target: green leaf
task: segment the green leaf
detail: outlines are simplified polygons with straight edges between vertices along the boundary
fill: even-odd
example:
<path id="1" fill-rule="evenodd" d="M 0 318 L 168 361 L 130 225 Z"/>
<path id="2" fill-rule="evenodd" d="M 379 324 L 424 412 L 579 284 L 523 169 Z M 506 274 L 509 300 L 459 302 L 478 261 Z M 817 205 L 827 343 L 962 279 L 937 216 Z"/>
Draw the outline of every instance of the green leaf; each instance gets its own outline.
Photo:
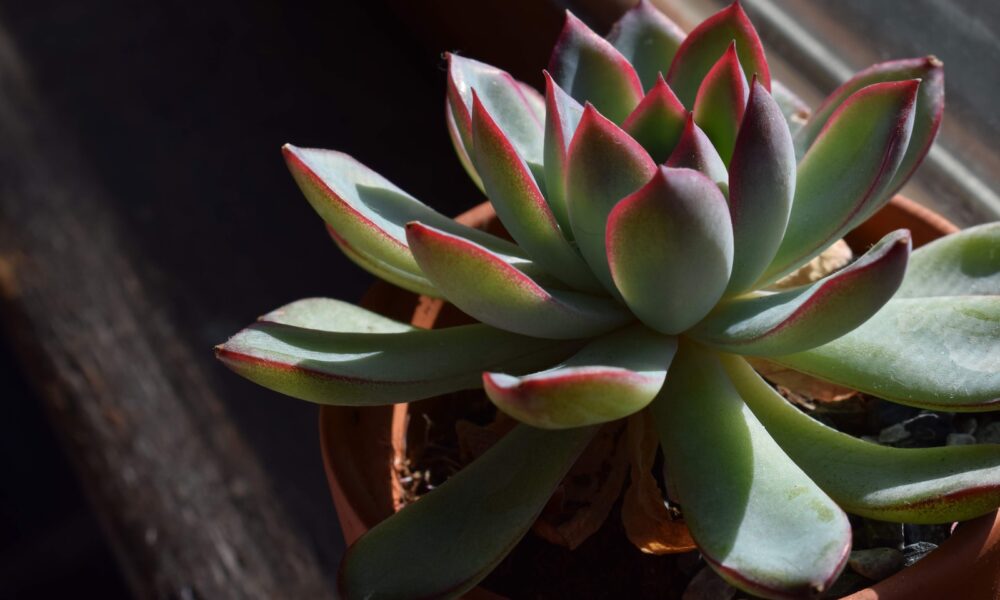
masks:
<path id="1" fill-rule="evenodd" d="M 648 0 L 640 0 L 636 5 L 627 11 L 613 26 L 607 38 L 635 68 L 645 90 L 650 90 L 659 78 L 668 71 L 674 56 L 685 37 L 683 30 L 661 12 Z"/>
<path id="2" fill-rule="evenodd" d="M 796 352 L 824 344 L 851 331 L 872 317 L 893 295 L 902 281 L 911 247 L 909 230 L 902 229 L 888 234 L 860 258 L 849 266 L 810 285 L 774 293 L 764 293 L 725 300 L 707 317 L 690 332 L 691 336 L 707 344 L 736 353 L 766 356 Z"/>
<path id="3" fill-rule="evenodd" d="M 298 300 L 274 310 L 260 317 L 259 321 L 278 323 L 302 328 L 333 332 L 354 333 L 400 333 L 416 330 L 413 326 L 383 316 L 350 303 L 335 299 L 318 297 Z"/>
<path id="4" fill-rule="evenodd" d="M 724 356 L 721 361 L 741 396 L 778 444 L 811 478 L 845 510 L 873 519 L 913 523 L 947 523 L 969 519 L 994 510 L 1000 503 L 1000 444 L 907 449 L 887 447 L 863 441 L 833 429 L 811 418 L 787 402 L 753 371 L 749 364 L 736 356 Z"/>
<path id="5" fill-rule="evenodd" d="M 811 108 L 800 97 L 778 80 L 773 80 L 770 92 L 772 96 L 779 106 L 790 131 L 794 137 L 804 126 L 811 114 Z"/>
<path id="6" fill-rule="evenodd" d="M 733 227 L 734 249 L 733 271 L 727 289 L 728 295 L 747 291 L 770 263 L 778 249 L 788 221 L 795 187 L 796 162 L 790 133 L 777 104 L 764 87 L 754 79 L 746 111 L 741 123 L 729 169 L 729 201 Z"/>
<path id="7" fill-rule="evenodd" d="M 733 260 L 733 238 L 726 199 L 713 182 L 696 170 L 661 167 L 647 185 L 618 203 L 608 218 L 607 231 L 608 258 L 613 279 L 629 307 L 647 325 L 663 333 L 674 334 L 682 332 L 702 319 L 722 296 L 728 282 Z"/>
<path id="8" fill-rule="evenodd" d="M 412 401 L 454 391 L 479 387 L 482 370 L 508 370 L 528 373 L 549 366 L 566 357 L 578 347 L 574 344 L 526 337 L 480 324 L 436 330 L 402 329 L 388 333 L 369 333 L 353 331 L 362 328 L 373 328 L 379 331 L 393 331 L 384 321 L 371 320 L 362 315 L 351 317 L 363 325 L 344 323 L 319 329 L 289 325 L 280 321 L 303 322 L 301 310 L 296 307 L 294 316 L 271 315 L 264 321 L 250 325 L 216 348 L 216 356 L 233 371 L 265 387 L 293 397 L 317 403 L 350 406 L 376 405 Z M 348 331 L 330 331 L 331 327 Z"/>
<path id="9" fill-rule="evenodd" d="M 724 164 L 728 165 L 731 159 L 737 133 L 744 114 L 749 93 L 749 88 L 738 58 L 734 41 L 706 75 L 698 91 L 693 111 L 695 121 L 705 132 L 717 150 Z"/>
<path id="10" fill-rule="evenodd" d="M 538 177 L 543 176 L 543 134 L 544 120 L 541 100 L 536 91 L 516 80 L 506 72 L 490 65 L 454 54 L 447 54 L 448 66 L 448 101 L 457 130 L 468 155 L 472 157 L 472 90 L 476 91 L 481 101 L 519 153 Z"/>
<path id="11" fill-rule="evenodd" d="M 467 151 L 456 121 L 454 112 L 452 109 L 451 103 L 446 101 L 446 124 L 449 137 L 459 159 L 460 163 L 475 185 L 483 192 L 483 184 L 477 172 Z"/>
<path id="12" fill-rule="evenodd" d="M 908 298 L 938 296 L 981 295 L 1000 295 L 1000 223 L 988 223 L 952 234 L 919 248 L 913 253 L 904 280 L 895 298 Z"/>
<path id="13" fill-rule="evenodd" d="M 686 168 L 698 171 L 705 175 L 714 182 L 727 195 L 729 174 L 726 167 L 713 144 L 706 135 L 694 122 L 693 115 L 689 113 L 680 138 L 664 166 L 675 168 Z"/>
<path id="14" fill-rule="evenodd" d="M 776 256 L 759 283 L 758 287 L 775 280 L 799 267 L 860 223 L 888 200 L 880 194 L 891 182 L 903 158 L 912 129 L 918 80 L 873 84 L 852 95 L 831 117 L 822 133 L 799 164 L 792 210 L 784 238 Z"/>
<path id="15" fill-rule="evenodd" d="M 569 291 L 544 288 L 535 281 L 484 248 L 461 238 L 419 223 L 410 223 L 407 227 L 408 240 L 421 269 L 450 302 L 476 319 L 503 329 L 536 337 L 566 339 L 582 338 L 608 332 L 631 320 L 632 316 L 611 299 Z"/>
<path id="16" fill-rule="evenodd" d="M 622 128 L 645 148 L 657 164 L 664 162 L 676 146 L 684 130 L 688 113 L 660 75 L 653 87 L 623 124 Z"/>
<path id="17" fill-rule="evenodd" d="M 660 335 L 640 325 L 635 325 L 590 341 L 582 350 L 559 365 L 547 370 L 520 377 L 497 373 L 484 373 L 483 380 L 486 393 L 498 408 L 519 421 L 536 427 L 556 429 L 598 424 L 626 417 L 644 408 L 659 392 L 676 349 L 676 338 Z"/>
<path id="18" fill-rule="evenodd" d="M 334 151 L 302 148 L 286 145 L 283 150 L 288 167 L 310 204 L 329 226 L 338 242 L 353 260 L 376 274 L 395 273 L 391 281 L 418 293 L 435 292 L 417 266 L 406 242 L 404 225 L 411 220 L 419 220 L 455 235 L 472 240 L 498 254 L 505 260 L 531 270 L 531 265 L 517 246 L 487 233 L 464 226 L 431 209 L 348 155 Z"/>
<path id="19" fill-rule="evenodd" d="M 771 82 L 769 69 L 760 40 L 752 24 L 737 0 L 706 20 L 688 34 L 673 60 L 666 80 L 686 107 L 693 106 L 699 87 L 713 66 L 734 41 L 741 61 L 747 82 L 756 74 L 764 87 L 770 91 Z"/>
<path id="20" fill-rule="evenodd" d="M 865 324 L 835 341 L 811 350 L 791 355 L 772 357 L 773 361 L 805 373 L 899 403 L 924 408 L 957 412 L 996 410 L 1000 396 L 1000 295 L 893 299 Z"/>
<path id="21" fill-rule="evenodd" d="M 610 275 L 605 245 L 605 231 L 608 216 L 615 204 L 647 183 L 656 171 L 656 165 L 645 150 L 637 142 L 588 104 L 584 111 L 568 151 L 567 198 L 570 220 L 579 249 L 594 273 L 609 292 L 619 294 Z"/>
<path id="22" fill-rule="evenodd" d="M 553 50 L 549 65 L 549 71 L 556 82 L 580 103 L 589 102 L 614 122 L 621 124 L 643 97 L 642 84 L 631 64 L 607 41 L 599 36 L 567 10 L 564 27 Z"/>
<path id="23" fill-rule="evenodd" d="M 472 588 L 491 571 L 527 532 L 572 464 L 594 435 L 596 428 L 547 431 L 521 425 L 505 436 L 481 457 L 425 496 L 375 527 L 348 549 L 338 575 L 338 590 L 344 599 L 456 598 Z"/>
<path id="24" fill-rule="evenodd" d="M 603 290 L 601 284 L 596 280 L 583 259 L 565 238 L 557 221 L 527 165 L 482 104 L 474 90 L 472 126 L 475 163 L 487 193 L 502 223 L 521 247 L 552 275 L 575 288 L 598 292 Z"/>
<path id="25" fill-rule="evenodd" d="M 573 234 L 567 206 L 565 182 L 568 165 L 568 148 L 583 113 L 583 107 L 556 84 L 548 72 L 544 72 L 546 83 L 546 111 L 544 153 L 544 163 L 546 186 L 546 198 L 566 237 L 572 240 Z"/>
<path id="26" fill-rule="evenodd" d="M 672 497 L 680 504 L 687 526 L 709 564 L 731 584 L 756 595 L 775 598 L 812 597 L 827 589 L 842 569 L 850 549 L 851 531 L 846 515 L 778 446 L 740 397 L 714 354 L 693 344 L 683 342 L 672 365 L 663 391 L 653 402 L 652 409 L 663 447 L 667 487 Z"/>
<path id="27" fill-rule="evenodd" d="M 344 255 L 357 265 L 383 280 L 415 293 L 437 298 L 441 295 L 431 282 L 421 274 L 416 274 L 411 271 L 397 268 L 377 258 L 373 255 L 366 255 L 357 251 L 341 237 L 337 233 L 333 228 L 327 225 L 327 232 Z"/>

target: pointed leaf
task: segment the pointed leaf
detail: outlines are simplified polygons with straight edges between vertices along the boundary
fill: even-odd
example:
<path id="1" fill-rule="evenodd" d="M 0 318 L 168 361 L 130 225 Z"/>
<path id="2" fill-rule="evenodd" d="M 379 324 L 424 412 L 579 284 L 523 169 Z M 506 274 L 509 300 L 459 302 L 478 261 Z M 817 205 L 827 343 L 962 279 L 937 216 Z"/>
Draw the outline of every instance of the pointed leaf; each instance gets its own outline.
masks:
<path id="1" fill-rule="evenodd" d="M 714 146 L 707 136 L 694 122 L 693 115 L 689 113 L 681 137 L 664 165 L 674 168 L 687 168 L 696 170 L 702 173 L 718 185 L 723 192 L 728 194 L 728 183 L 729 175 L 726 167 Z"/>
<path id="2" fill-rule="evenodd" d="M 610 214 L 607 226 L 608 259 L 613 279 L 629 307 L 644 323 L 663 333 L 674 334 L 682 332 L 702 319 L 720 299 L 727 285 L 733 261 L 733 240 L 728 207 L 722 193 L 708 178 L 694 170 L 661 167 L 648 184 L 619 203 Z"/>
<path id="3" fill-rule="evenodd" d="M 894 298 L 907 298 L 937 296 L 982 295 L 1000 295 L 1000 223 L 988 223 L 952 234 L 932 242 L 916 250 L 911 258 L 904 281 Z"/>
<path id="4" fill-rule="evenodd" d="M 644 147 L 657 164 L 664 162 L 677 144 L 684 129 L 687 118 L 687 112 L 660 75 L 653 87 L 623 124 L 622 128 Z"/>
<path id="5" fill-rule="evenodd" d="M 656 165 L 642 147 L 626 133 L 600 114 L 591 105 L 587 105 L 568 151 L 567 198 L 570 220 L 579 249 L 594 273 L 610 292 L 618 294 L 610 273 L 605 245 L 605 229 L 608 216 L 615 204 L 648 182 L 656 171 Z"/>
<path id="6" fill-rule="evenodd" d="M 781 292 L 736 298 L 725 301 L 692 331 L 691 335 L 702 342 L 737 353 L 763 356 L 796 352 L 824 344 L 851 331 L 872 317 L 893 295 L 902 281 L 911 247 L 909 231 L 904 229 L 890 233 L 850 266 L 808 286 Z"/>
<path id="7" fill-rule="evenodd" d="M 778 249 L 788 221 L 795 187 L 796 162 L 790 133 L 777 104 L 764 87 L 754 80 L 729 169 L 729 199 L 734 235 L 734 254 L 733 271 L 727 290 L 729 294 L 747 291 L 770 263 Z"/>
<path id="8" fill-rule="evenodd" d="M 745 361 L 735 356 L 727 356 L 722 359 L 726 370 L 743 399 L 779 445 L 810 477 L 845 510 L 873 519 L 914 523 L 947 523 L 969 519 L 994 510 L 1000 503 L 1000 444 L 905 449 L 882 446 L 858 439 L 829 427 L 811 418 L 790 404 L 761 379 Z"/>
<path id="9" fill-rule="evenodd" d="M 352 406 L 374 405 L 413 401 L 449 392 L 478 387 L 484 369 L 509 369 L 519 372 L 537 370 L 563 359 L 575 348 L 574 344 L 526 337 L 480 324 L 436 330 L 404 330 L 388 333 L 362 333 L 354 331 L 333 331 L 293 326 L 271 320 L 252 324 L 215 349 L 217 357 L 233 371 L 265 387 L 293 397 L 317 403 Z M 376 321 L 375 329 L 392 331 Z"/>
<path id="10" fill-rule="evenodd" d="M 540 112 L 540 100 L 536 92 L 498 68 L 478 61 L 448 53 L 448 105 L 467 155 L 472 157 L 472 90 L 476 91 L 482 103 L 519 153 L 538 176 L 542 176 L 543 152 L 543 132 L 544 122 Z"/>
<path id="11" fill-rule="evenodd" d="M 686 36 L 683 30 L 659 10 L 648 0 L 640 0 L 636 5 L 626 12 L 613 26 L 607 38 L 634 67 L 643 85 L 643 89 L 649 91 L 655 84 L 657 79 L 667 73 L 674 55 Z"/>
<path id="12" fill-rule="evenodd" d="M 914 80 L 900 82 L 880 83 L 864 88 L 846 100 L 831 118 L 823 132 L 799 164 L 792 210 L 785 236 L 775 258 L 760 283 L 770 282 L 792 271 L 809 260 L 861 222 L 888 201 L 880 195 L 890 183 L 905 152 L 913 123 L 915 98 L 919 82 Z"/>
<path id="13" fill-rule="evenodd" d="M 693 106 L 700 85 L 713 66 L 734 40 L 747 82 L 756 74 L 765 89 L 771 90 L 771 80 L 768 66 L 760 40 L 754 28 L 739 2 L 735 1 L 729 6 L 710 17 L 689 33 L 672 61 L 667 81 L 685 106 Z"/>
<path id="14" fill-rule="evenodd" d="M 568 161 L 567 154 L 569 146 L 583 113 L 583 107 L 556 84 L 545 70 L 546 88 L 546 109 L 544 155 L 544 165 L 546 185 L 546 198 L 566 237 L 572 240 L 573 234 L 569 218 L 566 197 L 565 184 Z"/>
<path id="15" fill-rule="evenodd" d="M 260 321 L 278 323 L 302 328 L 333 332 L 354 333 L 399 333 L 416 330 L 414 326 L 391 319 L 350 303 L 335 299 L 318 297 L 303 299 L 287 304 L 260 317 Z"/>
<path id="16" fill-rule="evenodd" d="M 889 198 L 899 190 L 927 154 L 939 128 L 944 108 L 944 75 L 943 64 L 934 56 L 890 61 L 874 65 L 858 73 L 832 93 L 823 103 L 795 139 L 800 156 L 810 147 L 835 111 L 849 96 L 866 86 L 881 82 L 920 79 L 921 84 L 917 94 L 913 131 L 905 155 L 892 180 L 881 193 L 883 197 Z"/>
<path id="17" fill-rule="evenodd" d="M 484 189 L 490 198 L 499 218 L 515 241 L 544 268 L 555 277 L 576 288 L 597 291 L 603 289 L 578 253 L 563 236 L 561 229 L 527 165 L 493 119 L 474 92 L 474 105 L 472 117 L 475 164 L 484 184 Z"/>
<path id="18" fill-rule="evenodd" d="M 615 329 L 631 319 L 630 315 L 609 298 L 592 296 L 580 293 L 545 288 L 483 247 L 440 230 L 416 222 L 407 225 L 407 236 L 415 257 L 422 270 L 451 303 L 481 321 L 506 330 L 538 337 L 566 339 L 589 337 Z"/>
<path id="19" fill-rule="evenodd" d="M 463 168 L 478 188 L 483 192 L 483 187 L 482 182 L 477 172 L 467 151 L 456 121 L 455 116 L 450 103 L 446 101 L 446 123 L 448 134 L 456 153 Z"/>
<path id="20" fill-rule="evenodd" d="M 828 344 L 805 352 L 770 358 L 775 362 L 823 379 L 899 403 L 935 410 L 958 411 L 996 411 L 1000 395 L 1000 296 L 967 296 L 901 299 L 892 300 L 867 322 L 848 334 Z"/>
<path id="21" fill-rule="evenodd" d="M 548 370 L 520 377 L 497 373 L 483 373 L 483 382 L 487 395 L 500 410 L 520 421 L 536 427 L 558 429 L 603 423 L 623 418 L 644 408 L 659 392 L 676 349 L 676 338 L 660 335 L 640 325 L 635 325 L 606 335 L 592 341 L 563 363 Z"/>
<path id="22" fill-rule="evenodd" d="M 404 225 L 411 220 L 418 220 L 484 245 L 514 264 L 528 265 L 517 246 L 489 234 L 461 225 L 428 207 L 346 154 L 327 150 L 299 148 L 286 144 L 283 152 L 290 171 L 309 202 L 334 232 L 336 240 L 355 261 L 377 274 L 396 271 L 400 275 L 390 280 L 420 294 L 434 291 L 426 286 L 426 280 L 414 261 L 406 242 Z"/>
<path id="23" fill-rule="evenodd" d="M 554 47 L 549 66 L 549 71 L 556 82 L 579 102 L 590 102 L 615 123 L 621 123 L 635 107 L 643 96 L 642 84 L 631 64 L 607 41 L 599 36 L 567 10 L 564 27 Z"/>
<path id="24" fill-rule="evenodd" d="M 338 591 L 345 600 L 365 598 L 454 598 L 471 589 L 493 569 L 527 532 L 568 470 L 595 433 L 595 428 L 548 431 L 521 425 L 505 436 L 482 456 L 434 490 L 375 527 L 348 549 L 338 573 Z"/>
<path id="25" fill-rule="evenodd" d="M 357 265 L 379 278 L 409 291 L 434 298 L 439 298 L 441 294 L 431 282 L 420 273 L 402 269 L 393 266 L 371 254 L 362 254 L 356 250 L 330 226 L 326 225 L 327 232 L 344 255 Z"/>
<path id="26" fill-rule="evenodd" d="M 668 490 L 680 504 L 690 532 L 710 565 L 730 583 L 749 592 L 767 597 L 813 597 L 829 587 L 843 567 L 850 549 L 851 530 L 846 516 L 780 448 L 740 398 L 715 355 L 695 345 L 682 343 L 662 393 L 653 402 L 652 408 L 663 447 Z"/>
<path id="27" fill-rule="evenodd" d="M 749 93 L 749 88 L 737 55 L 734 41 L 709 71 L 698 90 L 693 112 L 695 121 L 712 141 L 724 163 L 728 165 L 731 159 L 737 133 L 744 114 Z"/>

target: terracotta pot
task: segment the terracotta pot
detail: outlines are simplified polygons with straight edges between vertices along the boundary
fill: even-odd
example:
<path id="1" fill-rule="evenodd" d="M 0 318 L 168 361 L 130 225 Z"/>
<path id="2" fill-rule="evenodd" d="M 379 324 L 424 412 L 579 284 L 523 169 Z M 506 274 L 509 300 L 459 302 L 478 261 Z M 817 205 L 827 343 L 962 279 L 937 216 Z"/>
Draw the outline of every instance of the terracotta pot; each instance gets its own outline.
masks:
<path id="1" fill-rule="evenodd" d="M 431 399 L 419 403 L 367 408 L 323 406 L 320 410 L 320 439 L 326 474 L 346 543 L 350 545 L 365 532 L 395 512 L 400 500 L 400 492 L 395 483 L 393 461 L 404 455 L 418 428 L 409 428 L 410 419 L 417 421 Z M 946 542 L 919 563 L 869 588 L 848 596 L 843 600 L 931 599 L 960 598 L 964 600 L 1000 599 L 1000 511 L 961 524 Z M 863 251 L 891 230 L 902 228 L 911 229 L 915 248 L 941 236 L 957 231 L 957 227 L 936 213 L 898 195 L 882 210 L 846 237 L 853 249 Z M 467 317 L 441 301 L 419 296 L 379 281 L 369 291 L 361 301 L 362 306 L 384 315 L 422 327 L 447 326 L 467 321 Z M 485 202 L 457 218 L 465 224 L 499 233 L 503 232 L 490 205 Z M 475 600 L 500 600 L 500 596 L 477 587 L 464 597 Z"/>

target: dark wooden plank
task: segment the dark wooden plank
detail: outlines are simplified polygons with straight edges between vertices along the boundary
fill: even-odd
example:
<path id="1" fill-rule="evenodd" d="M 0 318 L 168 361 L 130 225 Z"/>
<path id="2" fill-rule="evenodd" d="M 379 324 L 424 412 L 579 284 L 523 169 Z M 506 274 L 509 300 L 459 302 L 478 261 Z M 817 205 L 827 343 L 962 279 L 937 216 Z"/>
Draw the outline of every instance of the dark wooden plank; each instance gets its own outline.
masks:
<path id="1" fill-rule="evenodd" d="M 0 314 L 20 358 L 43 399 L 102 518 L 131 585 L 138 597 L 217 598 L 323 598 L 332 596 L 315 556 L 295 535 L 262 470 L 230 421 L 202 371 L 206 352 L 193 352 L 175 333 L 167 314 L 145 288 L 128 239 L 103 190 L 76 151 L 74 139 L 50 117 L 32 87 L 32 78 L 6 33 L 0 30 L 0 252 Z"/>

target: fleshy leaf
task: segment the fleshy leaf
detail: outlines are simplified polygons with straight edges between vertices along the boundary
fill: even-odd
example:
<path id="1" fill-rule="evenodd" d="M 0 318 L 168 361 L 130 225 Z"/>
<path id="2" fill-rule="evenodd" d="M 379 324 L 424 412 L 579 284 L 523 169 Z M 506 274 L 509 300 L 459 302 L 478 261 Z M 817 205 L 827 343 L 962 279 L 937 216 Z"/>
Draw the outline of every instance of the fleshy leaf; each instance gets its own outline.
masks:
<path id="1" fill-rule="evenodd" d="M 637 4 L 626 12 L 613 26 L 607 38 L 634 67 L 642 83 L 644 91 L 652 89 L 658 78 L 667 73 L 674 56 L 685 37 L 683 30 L 660 11 L 648 0 L 640 0 Z"/>
<path id="2" fill-rule="evenodd" d="M 650 403 L 661 388 L 676 348 L 676 338 L 657 334 L 640 325 L 635 325 L 593 340 L 563 363 L 545 371 L 519 377 L 498 373 L 483 373 L 483 382 L 487 395 L 499 409 L 521 422 L 537 427 L 555 429 L 593 425 L 623 418 L 640 410 Z"/>
<path id="3" fill-rule="evenodd" d="M 914 523 L 947 523 L 969 519 L 991 511 L 1000 503 L 1000 444 L 905 449 L 888 447 L 864 441 L 829 427 L 813 419 L 787 402 L 756 374 L 745 361 L 732 355 L 723 357 L 723 364 L 743 399 L 779 445 L 811 478 L 845 510 L 873 519 Z"/>
<path id="4" fill-rule="evenodd" d="M 283 152 L 290 171 L 309 202 L 332 230 L 338 243 L 347 246 L 349 256 L 362 267 L 370 269 L 378 275 L 388 271 L 398 271 L 400 276 L 391 281 L 419 293 L 431 292 L 407 245 L 404 227 L 410 220 L 419 220 L 455 235 L 472 240 L 503 256 L 505 260 L 529 268 L 530 263 L 515 245 L 491 235 L 460 224 L 428 207 L 346 154 L 327 150 L 300 148 L 285 144 Z"/>
<path id="5" fill-rule="evenodd" d="M 556 84 L 546 70 L 544 74 L 546 81 L 546 111 L 544 153 L 544 163 L 546 186 L 546 198 L 566 237 L 572 240 L 573 234 L 568 212 L 566 196 L 566 177 L 568 161 L 567 155 L 569 146 L 583 113 L 583 107 Z"/>
<path id="6" fill-rule="evenodd" d="M 260 321 L 278 323 L 291 326 L 323 331 L 349 333 L 400 333 L 416 330 L 413 326 L 397 321 L 344 301 L 328 298 L 317 297 L 298 300 L 278 308 L 260 317 Z"/>
<path id="7" fill-rule="evenodd" d="M 623 122 L 622 128 L 644 147 L 657 164 L 664 162 L 677 144 L 685 127 L 687 112 L 662 77 L 658 76 L 655 84 L 628 118 Z"/>
<path id="8" fill-rule="evenodd" d="M 446 102 L 446 123 L 448 134 L 456 153 L 463 168 L 477 187 L 483 192 L 483 185 L 478 173 L 477 173 L 467 150 L 457 123 L 455 119 L 455 115 L 450 102 Z"/>
<path id="9" fill-rule="evenodd" d="M 846 268 L 830 275 L 811 285 L 786 291 L 733 298 L 723 302 L 689 333 L 700 341 L 732 352 L 764 356 L 796 352 L 824 344 L 856 328 L 874 315 L 893 295 L 902 281 L 911 247 L 909 231 L 904 229 L 888 234 L 859 259 Z"/>
<path id="10" fill-rule="evenodd" d="M 686 107 L 693 106 L 700 85 L 719 58 L 734 41 L 747 81 L 755 74 L 766 89 L 771 90 L 770 73 L 761 43 L 756 31 L 737 0 L 731 5 L 705 20 L 688 35 L 674 57 L 666 80 Z"/>
<path id="11" fill-rule="evenodd" d="M 798 165 L 795 195 L 785 236 L 776 256 L 759 283 L 766 283 L 785 275 L 806 262 L 853 228 L 889 200 L 881 195 L 890 183 L 904 155 L 913 125 L 914 107 L 919 81 L 910 80 L 899 82 L 879 83 L 864 88 L 845 101 L 829 120 L 825 129 Z"/>
<path id="12" fill-rule="evenodd" d="M 911 258 L 904 281 L 894 298 L 972 295 L 1000 295 L 1000 223 L 989 223 L 958 232 L 930 243 L 916 250 Z"/>
<path id="13" fill-rule="evenodd" d="M 454 54 L 448 54 L 448 102 L 455 125 L 468 156 L 473 156 L 472 124 L 473 90 L 477 93 L 480 100 L 524 160 L 538 177 L 543 176 L 543 137 L 544 121 L 539 112 L 539 99 L 531 97 L 538 93 L 515 79 L 506 72 L 490 65 Z"/>
<path id="14" fill-rule="evenodd" d="M 588 337 L 607 332 L 621 326 L 631 319 L 630 315 L 609 298 L 593 296 L 575 292 L 545 288 L 483 247 L 461 238 L 419 223 L 409 223 L 407 227 L 407 237 L 420 268 L 451 303 L 478 320 L 506 330 L 537 337 L 567 339 Z"/>
<path id="15" fill-rule="evenodd" d="M 702 173 L 718 185 L 728 195 L 728 183 L 729 175 L 725 164 L 722 160 L 713 144 L 702 130 L 694 123 L 693 116 L 690 112 L 680 138 L 665 164 L 668 167 L 693 169 Z"/>
<path id="16" fill-rule="evenodd" d="M 579 249 L 594 273 L 612 294 L 618 293 L 610 274 L 605 245 L 605 229 L 608 216 L 614 205 L 649 181 L 658 168 L 648 154 L 637 142 L 588 104 L 573 138 L 568 153 L 567 198 L 570 220 Z"/>
<path id="17" fill-rule="evenodd" d="M 770 358 L 775 362 L 823 379 L 902 404 L 951 412 L 996 410 L 1000 395 L 1000 296 L 942 297 L 893 299 L 868 321 L 850 333 L 825 345 L 804 352 Z"/>
<path id="18" fill-rule="evenodd" d="M 527 165 L 482 104 L 474 90 L 472 122 L 474 163 L 499 218 L 515 241 L 544 268 L 555 277 L 576 288 L 600 292 L 602 287 L 592 274 L 585 262 L 565 238 L 557 221 Z"/>
<path id="19" fill-rule="evenodd" d="M 431 492 L 375 527 L 348 549 L 338 573 L 338 591 L 345 600 L 368 598 L 457 598 L 472 588 L 493 569 L 527 532 L 568 470 L 595 433 L 596 428 L 582 428 L 557 431 L 542 430 L 520 425 L 499 441 L 482 456 Z"/>
<path id="20" fill-rule="evenodd" d="M 814 115 L 796 136 L 796 145 L 801 155 L 811 146 L 835 111 L 850 95 L 868 85 L 881 82 L 920 79 L 921 84 L 917 94 L 914 125 L 906 153 L 891 182 L 882 192 L 883 197 L 890 197 L 899 190 L 927 154 L 939 128 L 944 108 L 944 75 L 943 64 L 934 55 L 929 57 L 889 61 L 874 65 L 858 73 L 832 93 L 816 111 Z"/>
<path id="21" fill-rule="evenodd" d="M 517 372 L 530 372 L 562 360 L 576 348 L 575 344 L 526 337 L 479 324 L 436 330 L 401 329 L 394 332 L 382 322 L 370 323 L 379 333 L 354 332 L 358 327 L 337 326 L 351 331 L 329 331 L 290 325 L 280 322 L 289 318 L 271 314 L 266 320 L 251 325 L 215 349 L 217 357 L 233 371 L 265 387 L 296 398 L 323 404 L 361 406 L 413 401 L 449 392 L 479 387 L 482 369 L 510 369 Z"/>
<path id="22" fill-rule="evenodd" d="M 739 293 L 747 290 L 763 272 L 773 258 L 781 242 L 788 220 L 795 188 L 796 162 L 790 133 L 777 104 L 764 87 L 754 80 L 729 169 L 729 199 L 734 239 L 734 258 L 732 275 L 726 293 Z"/>
<path id="23" fill-rule="evenodd" d="M 778 446 L 740 397 L 714 354 L 692 344 L 682 342 L 662 393 L 653 401 L 652 408 L 663 447 L 667 485 L 671 495 L 681 506 L 687 526 L 709 564 L 731 584 L 755 594 L 771 598 L 812 597 L 827 589 L 842 569 L 850 549 L 851 530 L 846 516 Z"/>
<path id="24" fill-rule="evenodd" d="M 698 90 L 693 112 L 695 121 L 702 129 L 713 143 L 724 163 L 728 165 L 731 159 L 737 133 L 744 114 L 749 93 L 749 88 L 737 55 L 735 42 L 733 42 L 709 71 Z"/>
<path id="25" fill-rule="evenodd" d="M 372 255 L 366 255 L 358 252 L 330 226 L 326 227 L 328 233 L 342 253 L 353 262 L 370 273 L 383 280 L 415 293 L 437 298 L 441 294 L 429 280 L 421 274 L 395 267 Z"/>
<path id="26" fill-rule="evenodd" d="M 629 61 L 606 40 L 599 36 L 567 10 L 565 23 L 550 59 L 549 70 L 555 82 L 580 103 L 590 102 L 615 123 L 622 123 L 643 97 L 643 88 L 638 76 Z"/>
<path id="27" fill-rule="evenodd" d="M 670 335 L 682 332 L 705 317 L 722 296 L 728 282 L 733 260 L 733 237 L 726 200 L 715 184 L 695 170 L 660 167 L 649 183 L 617 204 L 609 216 L 607 226 L 607 250 L 612 276 L 623 298 L 639 319 L 654 329 Z"/>

